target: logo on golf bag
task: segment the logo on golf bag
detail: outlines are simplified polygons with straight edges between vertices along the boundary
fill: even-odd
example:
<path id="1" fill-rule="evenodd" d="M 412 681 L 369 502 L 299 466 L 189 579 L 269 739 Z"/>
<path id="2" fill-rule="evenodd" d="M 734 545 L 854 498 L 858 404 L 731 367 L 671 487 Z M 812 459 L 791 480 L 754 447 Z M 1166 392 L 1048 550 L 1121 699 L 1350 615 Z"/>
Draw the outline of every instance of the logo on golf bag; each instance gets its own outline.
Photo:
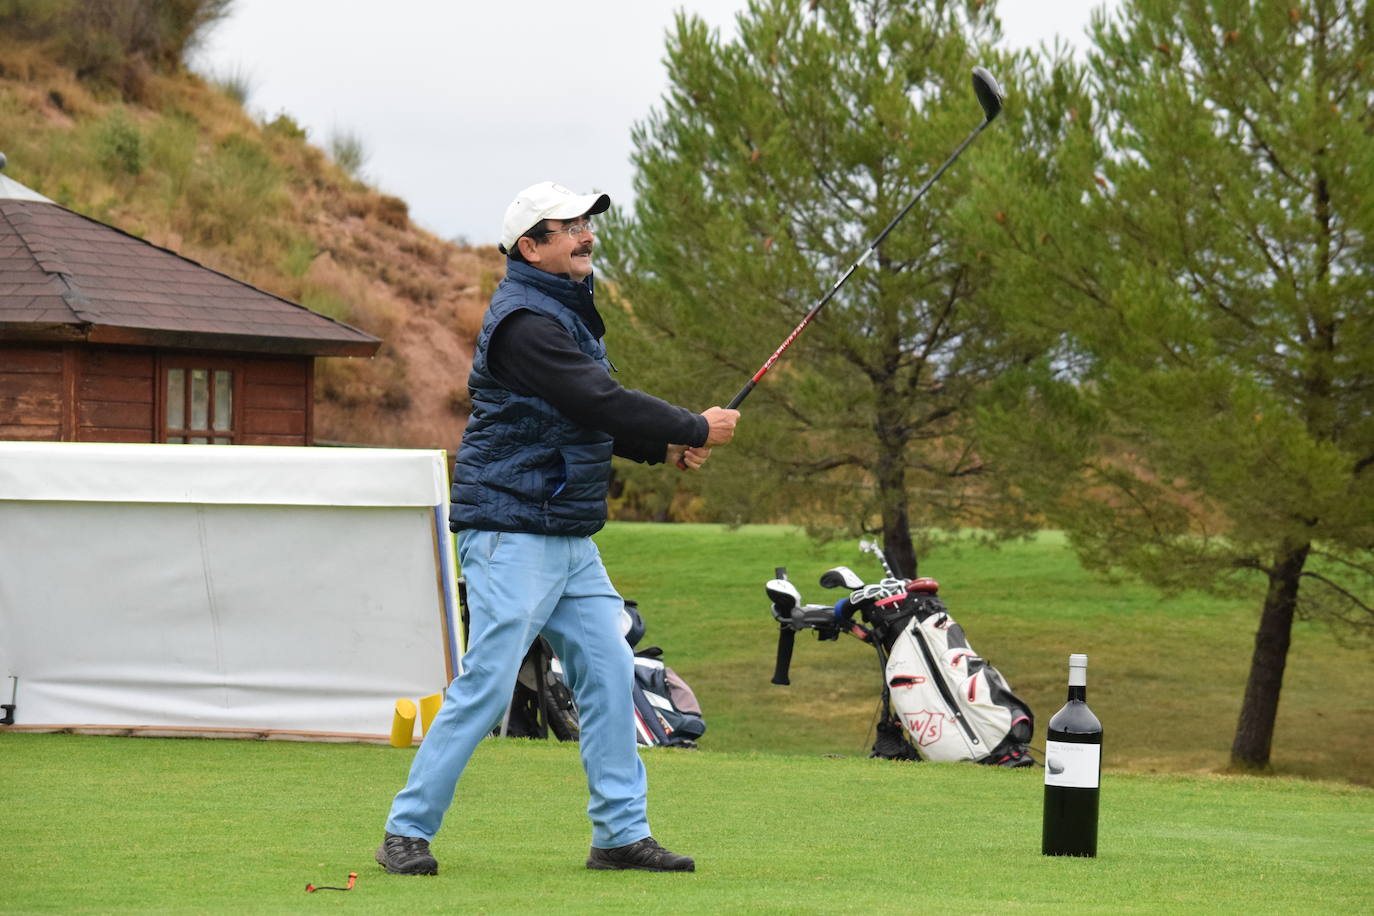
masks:
<path id="1" fill-rule="evenodd" d="M 919 746 L 928 746 L 939 742 L 942 738 L 944 719 L 953 719 L 937 711 L 923 710 L 916 713 L 909 713 L 905 716 L 907 728 Z"/>

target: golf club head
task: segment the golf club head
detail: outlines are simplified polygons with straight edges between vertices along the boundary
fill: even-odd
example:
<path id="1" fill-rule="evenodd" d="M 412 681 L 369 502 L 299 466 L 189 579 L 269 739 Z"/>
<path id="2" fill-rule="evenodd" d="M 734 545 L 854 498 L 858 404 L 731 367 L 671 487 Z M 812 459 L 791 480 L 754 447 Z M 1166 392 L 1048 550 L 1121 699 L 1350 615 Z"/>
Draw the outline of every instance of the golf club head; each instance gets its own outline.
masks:
<path id="1" fill-rule="evenodd" d="M 972 72 L 972 82 L 979 102 L 985 114 L 985 121 L 990 122 L 1001 112 L 1004 98 L 1002 90 L 996 79 L 984 68 L 980 66 L 975 66 Z"/>
<path id="2" fill-rule="evenodd" d="M 864 539 L 859 541 L 859 549 L 864 552 L 872 553 L 879 561 L 883 568 L 886 575 L 892 577 L 892 571 L 889 565 L 886 555 L 877 541 Z"/>
<path id="3" fill-rule="evenodd" d="M 795 585 L 788 580 L 778 579 L 772 579 L 766 583 L 765 590 L 773 605 L 775 617 L 782 619 L 787 618 L 793 608 L 801 605 L 801 596 Z"/>
<path id="4" fill-rule="evenodd" d="M 828 570 L 821 575 L 819 584 L 825 588 L 837 588 L 842 587 L 851 591 L 863 587 L 864 581 L 855 573 L 847 567 L 839 566 Z"/>

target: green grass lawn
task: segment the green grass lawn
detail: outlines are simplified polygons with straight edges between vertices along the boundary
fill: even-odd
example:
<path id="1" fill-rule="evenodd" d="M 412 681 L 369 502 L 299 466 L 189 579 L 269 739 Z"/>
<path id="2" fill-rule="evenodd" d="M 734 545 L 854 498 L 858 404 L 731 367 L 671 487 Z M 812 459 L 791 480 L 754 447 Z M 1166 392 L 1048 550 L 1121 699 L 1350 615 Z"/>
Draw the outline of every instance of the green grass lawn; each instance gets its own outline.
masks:
<path id="1" fill-rule="evenodd" d="M 975 649 L 997 667 L 1036 714 L 1035 746 L 1043 748 L 1045 724 L 1065 700 L 1068 654 L 1089 654 L 1089 702 L 1105 725 L 1104 765 L 1121 772 L 1206 773 L 1225 769 L 1249 667 L 1259 604 L 1191 595 L 1166 600 L 1139 583 L 1107 583 L 1082 571 L 1058 534 L 1043 534 L 1035 540 L 990 550 L 969 546 L 943 549 L 921 559 L 921 573 L 940 580 L 942 597 Z M 881 567 L 852 540 L 817 547 L 803 535 L 775 526 L 664 525 L 613 523 L 596 537 L 612 579 L 624 595 L 637 600 L 648 625 L 644 643 L 663 646 L 667 662 L 685 676 L 701 699 L 709 727 L 702 744 L 714 750 L 866 755 L 881 685 L 873 650 L 849 637 L 821 644 L 809 633 L 798 634 L 789 687 L 771 686 L 777 633 L 762 586 L 783 565 L 807 601 L 830 603 L 840 596 L 816 585 L 821 571 L 845 564 L 870 581 L 881 578 Z M 1301 622 L 1295 625 L 1273 747 L 1274 773 L 1374 785 L 1374 690 L 1370 682 L 1371 644 L 1344 645 L 1323 625 Z"/>
<path id="2" fill-rule="evenodd" d="M 813 584 L 824 569 L 842 563 L 877 579 L 877 562 L 846 541 L 821 547 L 782 527 L 612 524 L 597 539 L 616 586 L 639 602 L 649 627 L 644 644 L 660 644 L 701 698 L 709 726 L 699 751 L 647 750 L 651 815 L 659 840 L 699 859 L 694 876 L 589 872 L 582 867 L 590 834 L 576 746 L 541 741 L 489 740 L 480 749 L 434 847 L 442 868 L 437 879 L 385 876 L 371 860 L 391 798 L 402 786 L 414 750 L 364 745 L 0 734 L 1 913 L 567 912 L 572 913 L 891 913 L 923 910 L 1106 913 L 1324 913 L 1374 910 L 1374 781 L 1368 646 L 1344 646 L 1322 627 L 1298 624 L 1287 671 L 1270 776 L 1223 775 L 1249 660 L 1257 607 L 1191 596 L 1163 600 L 1144 587 L 1092 580 L 1053 534 L 998 550 L 945 549 L 923 558 L 922 573 L 940 578 L 949 609 L 1038 715 L 1034 745 L 1043 747 L 1045 722 L 1063 701 L 1068 653 L 1089 653 L 1089 699 L 1106 728 L 1100 854 L 1096 860 L 1049 859 L 1038 854 L 1042 771 L 890 762 L 866 758 L 880 684 L 872 650 L 851 638 L 828 644 L 800 635 L 789 688 L 770 685 L 777 633 L 761 586 L 781 564 L 813 602 L 836 597 Z M 305 894 L 305 884 L 342 885 L 352 870 L 361 875 L 355 891 Z"/>
<path id="3" fill-rule="evenodd" d="M 1104 776 L 1099 852 L 1096 860 L 1046 858 L 1039 854 L 1041 771 L 740 752 L 646 750 L 654 831 L 667 845 L 696 856 L 700 870 L 693 875 L 589 872 L 583 866 L 588 840 L 584 782 L 575 746 L 527 740 L 490 740 L 480 747 L 434 849 L 442 868 L 437 878 L 386 876 L 371 859 L 391 796 L 401 785 L 414 751 L 379 746 L 2 734 L 6 836 L 0 860 L 0 911 L 8 913 L 417 913 L 893 913 L 913 911 L 1074 913 L 1336 913 L 1368 911 L 1374 900 L 1374 790 L 1337 783 L 1254 777 L 1170 776 L 1109 772 Z M 361 876 L 354 891 L 305 893 L 305 884 L 343 885 L 350 871 Z"/>

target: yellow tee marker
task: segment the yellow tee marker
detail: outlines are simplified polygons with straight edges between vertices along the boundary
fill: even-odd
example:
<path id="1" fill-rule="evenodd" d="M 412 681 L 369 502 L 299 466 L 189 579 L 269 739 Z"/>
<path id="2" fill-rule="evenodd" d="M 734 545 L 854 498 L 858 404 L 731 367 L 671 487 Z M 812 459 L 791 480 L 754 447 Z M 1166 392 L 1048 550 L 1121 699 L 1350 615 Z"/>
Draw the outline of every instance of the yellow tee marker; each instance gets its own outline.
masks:
<path id="1" fill-rule="evenodd" d="M 414 742 L 414 729 L 417 711 L 416 705 L 411 699 L 403 698 L 396 701 L 391 733 L 390 744 L 395 747 L 408 747 Z"/>
<path id="2" fill-rule="evenodd" d="M 421 722 L 422 735 L 427 735 L 433 720 L 442 705 L 443 699 L 443 693 L 437 693 L 421 698 L 419 705 Z"/>

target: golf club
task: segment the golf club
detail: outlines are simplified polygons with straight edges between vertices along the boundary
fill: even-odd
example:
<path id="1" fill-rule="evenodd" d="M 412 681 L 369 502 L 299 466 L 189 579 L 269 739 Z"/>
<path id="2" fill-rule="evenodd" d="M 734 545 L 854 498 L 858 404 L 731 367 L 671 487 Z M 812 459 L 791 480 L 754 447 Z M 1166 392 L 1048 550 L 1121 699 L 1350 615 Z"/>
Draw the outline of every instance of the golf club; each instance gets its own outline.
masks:
<path id="1" fill-rule="evenodd" d="M 843 587 L 850 592 L 863 587 L 865 583 L 860 577 L 847 567 L 839 566 L 826 571 L 820 578 L 819 583 L 822 587 L 829 589 Z"/>
<path id="2" fill-rule="evenodd" d="M 985 118 L 921 187 L 912 199 L 881 232 L 852 266 L 840 277 L 829 291 L 815 304 L 782 344 L 729 403 L 728 408 L 737 409 L 756 385 L 783 353 L 816 316 L 821 309 L 838 291 L 855 271 L 869 258 L 888 235 L 946 170 L 1002 110 L 1003 93 L 995 78 L 982 66 L 973 68 L 972 80 L 975 93 L 984 113 Z"/>
<path id="3" fill-rule="evenodd" d="M 885 554 L 880 546 L 876 541 L 868 540 L 860 540 L 859 545 L 859 549 L 864 552 L 868 552 L 874 554 L 880 562 L 883 568 L 886 577 L 891 578 L 895 578 L 895 574 L 889 564 Z"/>

